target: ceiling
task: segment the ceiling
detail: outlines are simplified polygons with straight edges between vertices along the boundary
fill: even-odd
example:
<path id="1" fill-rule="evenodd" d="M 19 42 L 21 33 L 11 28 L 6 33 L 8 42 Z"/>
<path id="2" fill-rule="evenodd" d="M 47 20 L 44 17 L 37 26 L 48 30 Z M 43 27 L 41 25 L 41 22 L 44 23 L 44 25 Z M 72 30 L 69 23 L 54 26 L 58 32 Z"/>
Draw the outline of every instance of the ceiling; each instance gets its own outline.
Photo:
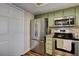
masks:
<path id="1" fill-rule="evenodd" d="M 43 6 L 39 7 L 35 6 L 35 3 L 15 3 L 13 4 L 25 10 L 30 12 L 35 15 L 49 12 L 57 10 L 71 7 L 79 5 L 79 3 L 48 3 Z"/>

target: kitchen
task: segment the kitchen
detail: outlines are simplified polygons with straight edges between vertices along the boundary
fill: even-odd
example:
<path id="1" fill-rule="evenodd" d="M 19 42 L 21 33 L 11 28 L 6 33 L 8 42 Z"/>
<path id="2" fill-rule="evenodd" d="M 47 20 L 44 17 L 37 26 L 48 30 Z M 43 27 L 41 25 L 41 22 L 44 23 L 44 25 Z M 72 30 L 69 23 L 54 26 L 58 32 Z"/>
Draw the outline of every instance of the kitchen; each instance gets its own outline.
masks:
<path id="1" fill-rule="evenodd" d="M 75 7 L 73 7 L 62 9 L 55 11 L 51 12 L 38 15 L 35 16 L 35 21 L 36 19 L 38 23 L 39 21 L 40 20 L 41 20 L 41 26 L 42 27 L 38 26 L 40 28 L 35 31 L 39 33 L 35 34 L 39 36 L 36 36 L 38 41 L 39 42 L 41 41 L 42 43 L 38 43 L 36 42 L 37 43 L 35 47 L 35 48 L 32 49 L 32 51 L 38 53 L 38 54 L 55 56 L 78 56 L 79 54 L 79 50 L 78 46 L 79 42 L 79 27 L 78 29 L 79 23 L 78 24 L 79 14 L 79 7 L 77 6 Z M 33 48 L 33 44 L 35 43 L 33 43 L 36 38 L 34 38 L 31 43 L 32 43 L 31 45 Z M 37 38 L 41 37 L 43 36 L 44 37 L 39 39 L 43 39 L 44 39 L 42 42 L 41 40 L 39 41 L 40 40 Z M 42 22 L 44 22 L 43 19 L 44 21 L 45 19 L 45 24 L 43 23 L 42 25 Z M 41 33 L 40 33 L 43 29 L 44 31 Z M 43 34 L 42 33 L 45 31 L 45 33 Z M 42 35 L 46 35 L 47 36 L 44 36 Z M 33 30 L 32 34 L 34 32 Z M 36 24 L 38 25 L 40 24 Z M 35 27 L 36 29 L 36 26 Z"/>
<path id="2" fill-rule="evenodd" d="M 77 3 L 4 3 L 0 4 L 0 56 L 79 56 L 79 4 Z"/>

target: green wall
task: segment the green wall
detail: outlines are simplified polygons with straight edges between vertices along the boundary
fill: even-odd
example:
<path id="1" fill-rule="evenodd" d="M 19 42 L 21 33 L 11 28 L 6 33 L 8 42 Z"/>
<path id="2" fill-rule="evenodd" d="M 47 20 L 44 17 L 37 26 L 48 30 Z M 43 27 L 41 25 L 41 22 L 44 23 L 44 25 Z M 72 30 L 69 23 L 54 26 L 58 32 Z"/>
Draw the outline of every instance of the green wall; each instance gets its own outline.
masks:
<path id="1" fill-rule="evenodd" d="M 49 27 L 53 27 L 54 25 L 54 18 L 56 18 L 68 16 L 75 16 L 75 25 L 78 26 L 79 26 L 79 6 L 75 6 L 77 7 L 73 7 L 65 9 L 59 10 L 52 12 L 43 14 L 37 15 L 36 14 L 35 18 L 48 18 L 48 25 Z M 79 55 L 79 50 L 78 52 Z M 78 48 L 79 49 L 79 45 Z M 49 53 L 50 53 L 50 52 L 49 51 Z"/>
<path id="2" fill-rule="evenodd" d="M 51 27 L 54 25 L 54 18 L 57 18 L 67 16 L 75 16 L 75 25 L 78 26 L 79 26 L 79 6 L 75 6 L 77 7 L 73 7 L 65 9 L 59 10 L 52 12 L 43 14 L 37 15 L 36 14 L 35 18 L 48 18 L 48 26 Z"/>

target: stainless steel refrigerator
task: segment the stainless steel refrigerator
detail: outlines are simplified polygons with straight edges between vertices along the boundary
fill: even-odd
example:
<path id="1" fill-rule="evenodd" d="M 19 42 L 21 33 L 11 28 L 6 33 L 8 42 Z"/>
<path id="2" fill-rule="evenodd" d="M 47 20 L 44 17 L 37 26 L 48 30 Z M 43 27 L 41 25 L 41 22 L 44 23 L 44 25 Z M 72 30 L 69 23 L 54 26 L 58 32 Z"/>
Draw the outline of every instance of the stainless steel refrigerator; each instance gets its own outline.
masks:
<path id="1" fill-rule="evenodd" d="M 45 53 L 45 44 L 46 38 L 45 37 L 48 31 L 48 19 L 46 18 L 44 19 L 41 18 L 33 20 L 31 22 L 31 34 L 30 32 L 31 36 L 31 49 L 32 51 L 42 55 L 46 54 Z"/>

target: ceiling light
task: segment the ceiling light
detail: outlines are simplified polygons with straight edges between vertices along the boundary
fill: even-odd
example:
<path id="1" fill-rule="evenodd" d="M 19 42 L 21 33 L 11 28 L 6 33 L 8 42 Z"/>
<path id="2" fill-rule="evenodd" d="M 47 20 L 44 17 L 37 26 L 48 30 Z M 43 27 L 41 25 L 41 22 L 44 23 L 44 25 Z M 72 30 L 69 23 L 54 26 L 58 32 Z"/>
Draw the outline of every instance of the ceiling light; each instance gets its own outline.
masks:
<path id="1" fill-rule="evenodd" d="M 44 6 L 48 3 L 35 3 L 35 6 L 38 7 Z"/>

